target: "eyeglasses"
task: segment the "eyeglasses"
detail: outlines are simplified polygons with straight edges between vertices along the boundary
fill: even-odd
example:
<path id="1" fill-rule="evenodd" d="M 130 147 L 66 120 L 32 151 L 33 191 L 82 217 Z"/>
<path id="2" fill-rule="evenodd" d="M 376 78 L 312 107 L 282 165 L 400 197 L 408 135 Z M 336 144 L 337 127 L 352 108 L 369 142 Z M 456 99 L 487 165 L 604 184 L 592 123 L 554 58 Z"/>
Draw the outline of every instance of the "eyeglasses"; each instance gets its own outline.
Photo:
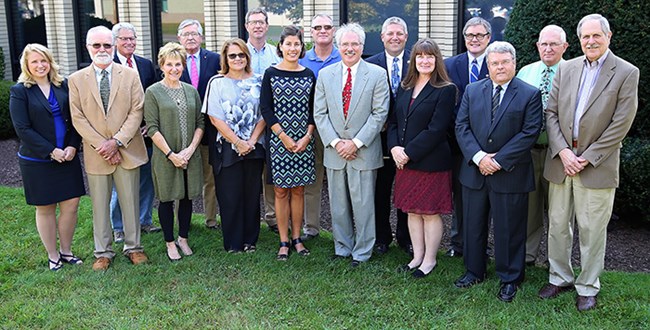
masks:
<path id="1" fill-rule="evenodd" d="M 538 45 L 543 49 L 544 49 L 550 46 L 551 48 L 555 48 L 561 45 L 562 45 L 562 43 L 554 42 L 550 43 L 539 43 Z"/>
<path id="2" fill-rule="evenodd" d="M 361 43 L 355 42 L 349 43 L 345 42 L 347 43 L 342 43 L 340 46 L 343 48 L 357 48 L 361 46 L 363 44 Z"/>
<path id="3" fill-rule="evenodd" d="M 262 20 L 252 20 L 254 21 L 249 21 L 246 23 L 255 26 L 261 26 L 266 25 L 266 21 Z"/>
<path id="4" fill-rule="evenodd" d="M 116 39 L 123 41 L 133 42 L 138 38 L 134 36 L 135 37 L 116 37 Z"/>
<path id="5" fill-rule="evenodd" d="M 192 37 L 195 38 L 201 35 L 197 32 L 186 32 L 179 35 L 184 38 Z"/>
<path id="6" fill-rule="evenodd" d="M 508 60 L 498 61 L 493 61 L 488 63 L 489 65 L 490 66 L 495 68 L 501 66 L 505 66 L 510 64 L 514 61 L 511 59 L 506 59 Z"/>
<path id="7" fill-rule="evenodd" d="M 464 36 L 466 40 L 470 41 L 474 39 L 475 38 L 479 41 L 481 41 L 485 39 L 489 34 L 490 33 L 485 33 L 487 34 L 465 34 Z"/>
<path id="8" fill-rule="evenodd" d="M 112 44 L 104 43 L 95 43 L 93 44 L 87 44 L 90 46 L 94 48 L 95 49 L 100 49 L 102 46 L 105 49 L 109 49 L 113 47 L 113 45 Z"/>
<path id="9" fill-rule="evenodd" d="M 331 30 L 334 27 L 331 25 L 319 25 L 317 26 L 313 26 L 312 29 L 317 31 L 321 31 L 323 29 L 327 31 Z"/>
<path id="10" fill-rule="evenodd" d="M 237 57 L 241 59 L 245 59 L 246 57 L 245 53 L 230 53 L 232 54 L 227 54 L 227 57 L 232 60 L 235 60 Z"/>

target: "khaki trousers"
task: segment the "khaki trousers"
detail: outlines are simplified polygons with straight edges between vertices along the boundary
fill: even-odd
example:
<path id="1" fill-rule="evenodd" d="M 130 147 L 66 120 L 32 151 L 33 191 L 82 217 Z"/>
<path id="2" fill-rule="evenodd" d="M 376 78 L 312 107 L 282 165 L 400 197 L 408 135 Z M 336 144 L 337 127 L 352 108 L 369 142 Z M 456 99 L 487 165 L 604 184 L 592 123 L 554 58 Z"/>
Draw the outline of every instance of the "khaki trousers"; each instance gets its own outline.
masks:
<path id="1" fill-rule="evenodd" d="M 611 217 L 615 192 L 615 188 L 597 189 L 586 188 L 582 185 L 579 174 L 573 177 L 567 176 L 563 184 L 549 183 L 549 235 L 548 239 L 549 273 L 549 282 L 554 285 L 561 286 L 575 285 L 577 293 L 582 296 L 596 296 L 600 289 L 599 275 L 603 272 L 606 244 L 607 226 Z M 579 232 L 580 256 L 582 269 L 579 276 L 575 279 L 571 261 L 571 255 L 575 222 L 577 223 Z"/>
<path id="2" fill-rule="evenodd" d="M 526 250 L 526 262 L 533 262 L 538 258 L 540 245 L 544 232 L 544 214 L 547 203 L 548 195 L 548 181 L 543 177 L 544 165 L 547 152 L 547 148 L 542 149 L 531 149 L 531 153 L 534 169 L 534 177 L 536 189 L 529 193 L 528 206 Z"/>
<path id="3" fill-rule="evenodd" d="M 205 145 L 201 145 L 199 147 L 202 159 L 202 163 L 203 179 L 204 179 L 202 191 L 204 212 L 205 216 L 205 221 L 214 220 L 216 221 L 217 211 L 217 205 L 215 183 L 212 166 L 209 163 L 209 146 Z"/>

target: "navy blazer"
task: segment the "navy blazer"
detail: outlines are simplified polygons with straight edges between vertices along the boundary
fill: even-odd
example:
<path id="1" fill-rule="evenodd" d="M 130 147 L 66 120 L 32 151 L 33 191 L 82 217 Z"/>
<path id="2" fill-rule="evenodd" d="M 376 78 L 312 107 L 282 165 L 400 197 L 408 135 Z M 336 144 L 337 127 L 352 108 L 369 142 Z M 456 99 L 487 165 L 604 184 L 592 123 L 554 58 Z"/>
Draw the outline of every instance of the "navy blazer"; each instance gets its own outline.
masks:
<path id="1" fill-rule="evenodd" d="M 146 58 L 133 54 L 133 58 L 135 59 L 137 71 L 138 71 L 143 90 L 146 90 L 150 86 L 159 80 L 156 75 L 156 71 L 152 61 Z M 117 50 L 114 55 L 114 62 L 120 64 L 127 66 L 127 63 L 121 63 L 117 55 Z"/>
<path id="2" fill-rule="evenodd" d="M 468 86 L 457 115 L 456 124 L 456 137 L 465 160 L 461 167 L 459 177 L 460 183 L 471 189 L 481 189 L 487 180 L 492 190 L 499 193 L 526 193 L 535 189 L 532 161 L 530 151 L 540 133 L 541 121 L 539 114 L 542 110 L 541 95 L 539 90 L 517 78 L 513 78 L 506 90 L 493 122 L 491 116 L 493 84 L 490 79 L 485 79 Z M 483 176 L 471 158 L 481 150 L 487 153 L 496 153 L 494 159 L 501 165 L 502 169 L 489 176 Z"/>
<path id="3" fill-rule="evenodd" d="M 386 60 L 386 55 L 385 50 L 366 59 L 366 62 L 377 65 L 381 67 L 386 71 L 388 76 L 387 81 L 389 87 L 389 91 L 391 91 L 390 79 L 391 72 L 392 66 L 391 62 L 391 68 L 388 67 Z M 410 56 L 410 50 L 405 49 L 402 61 L 401 78 L 403 81 L 408 71 Z M 383 155 L 387 156 L 392 158 L 390 150 L 387 146 L 387 131 L 383 129 L 380 134 L 382 141 L 382 147 Z M 389 110 L 388 119 L 390 117 L 395 105 L 395 101 L 396 97 L 390 92 L 389 105 Z"/>
<path id="4" fill-rule="evenodd" d="M 405 90 L 400 87 L 397 96 L 395 110 L 389 118 L 388 127 L 388 146 L 391 150 L 395 146 L 403 146 L 410 161 L 405 166 L 411 169 L 429 172 L 444 171 L 451 170 L 452 165 L 451 153 L 447 138 L 448 127 L 452 125 L 456 94 L 456 87 L 452 84 L 439 88 L 427 84 L 411 104 L 413 89 Z"/>
<path id="5" fill-rule="evenodd" d="M 56 147 L 56 136 L 53 116 L 51 106 L 39 87 L 35 85 L 29 88 L 22 83 L 18 83 L 10 88 L 10 112 L 12 121 L 17 134 L 21 141 L 19 152 L 23 156 L 45 160 L 50 160 L 50 154 Z M 81 138 L 72 125 L 71 120 L 69 105 L 67 81 L 64 81 L 60 87 L 51 84 L 51 88 L 59 104 L 64 121 L 66 130 L 64 142 L 64 147 L 71 146 L 79 149 Z"/>

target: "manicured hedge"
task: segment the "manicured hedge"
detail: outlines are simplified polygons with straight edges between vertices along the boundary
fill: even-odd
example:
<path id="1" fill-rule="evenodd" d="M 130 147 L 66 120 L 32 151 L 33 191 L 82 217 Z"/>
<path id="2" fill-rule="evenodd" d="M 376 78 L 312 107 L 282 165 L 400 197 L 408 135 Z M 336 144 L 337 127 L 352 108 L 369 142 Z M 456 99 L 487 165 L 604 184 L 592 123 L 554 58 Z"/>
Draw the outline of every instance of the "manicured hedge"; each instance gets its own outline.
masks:
<path id="1" fill-rule="evenodd" d="M 621 153 L 620 182 L 620 187 L 617 189 L 614 207 L 615 207 L 614 213 L 627 220 L 643 220 L 650 221 L 650 139 L 646 139 L 630 137 L 624 141 Z"/>
<path id="2" fill-rule="evenodd" d="M 14 129 L 12 123 L 9 110 L 10 87 L 16 83 L 11 81 L 0 80 L 0 139 L 5 139 L 9 138 L 16 137 L 16 134 Z"/>

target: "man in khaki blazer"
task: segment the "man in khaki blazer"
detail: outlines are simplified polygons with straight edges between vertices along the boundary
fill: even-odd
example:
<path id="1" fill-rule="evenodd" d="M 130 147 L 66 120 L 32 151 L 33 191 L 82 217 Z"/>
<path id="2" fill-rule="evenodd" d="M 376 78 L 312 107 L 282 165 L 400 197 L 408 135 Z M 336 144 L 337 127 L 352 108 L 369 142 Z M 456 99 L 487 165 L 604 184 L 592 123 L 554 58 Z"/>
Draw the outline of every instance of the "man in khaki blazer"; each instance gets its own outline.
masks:
<path id="1" fill-rule="evenodd" d="M 577 293 L 576 307 L 582 312 L 596 307 L 596 297 L 600 289 L 599 276 L 604 268 L 607 226 L 611 216 L 615 192 L 619 178 L 619 158 L 621 143 L 631 126 L 637 110 L 639 69 L 615 55 L 608 49 L 612 34 L 607 20 L 599 14 L 586 15 L 579 23 L 577 30 L 584 55 L 561 64 L 554 79 L 546 113 L 549 148 L 546 158 L 544 176 L 549 182 L 549 283 L 540 290 L 539 295 L 542 299 L 552 298 L 563 292 L 575 289 Z M 574 217 L 579 229 L 582 272 L 575 280 L 571 260 Z"/>
<path id="2" fill-rule="evenodd" d="M 93 206 L 93 223 L 96 260 L 93 265 L 93 270 L 107 270 L 115 254 L 112 248 L 112 232 L 109 214 L 109 205 L 112 187 L 114 182 L 122 212 L 125 236 L 124 253 L 134 265 L 146 262 L 147 258 L 140 244 L 139 201 L 139 166 L 147 162 L 148 158 L 139 127 L 143 117 L 143 109 L 144 95 L 137 71 L 129 69 L 119 64 L 113 63 L 114 39 L 111 31 L 105 27 L 99 26 L 89 29 L 86 40 L 87 48 L 92 59 L 91 65 L 72 74 L 69 78 L 70 107 L 73 124 L 83 139 L 84 162 Z"/>

